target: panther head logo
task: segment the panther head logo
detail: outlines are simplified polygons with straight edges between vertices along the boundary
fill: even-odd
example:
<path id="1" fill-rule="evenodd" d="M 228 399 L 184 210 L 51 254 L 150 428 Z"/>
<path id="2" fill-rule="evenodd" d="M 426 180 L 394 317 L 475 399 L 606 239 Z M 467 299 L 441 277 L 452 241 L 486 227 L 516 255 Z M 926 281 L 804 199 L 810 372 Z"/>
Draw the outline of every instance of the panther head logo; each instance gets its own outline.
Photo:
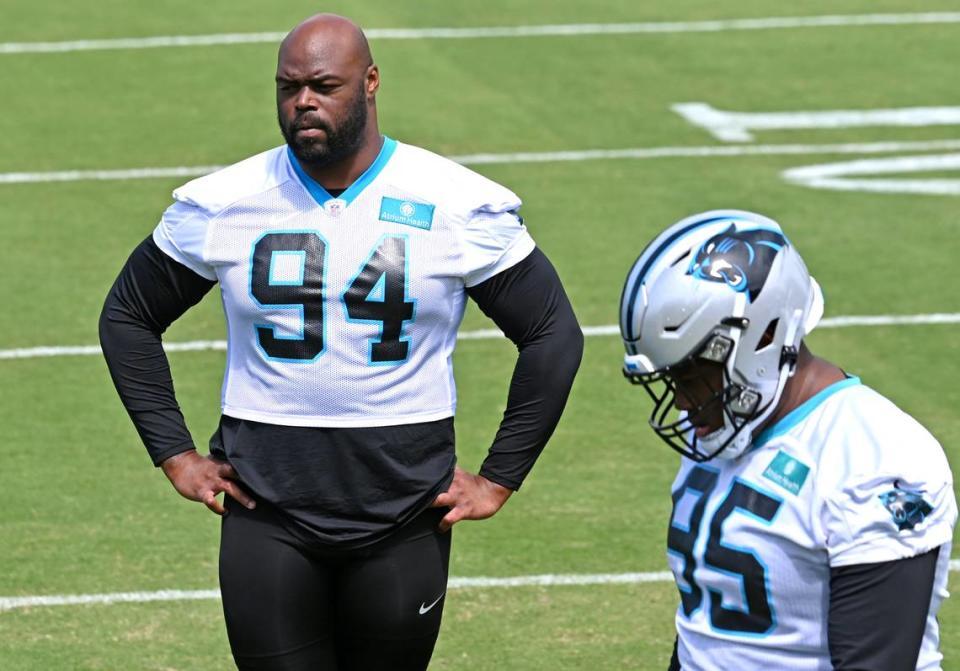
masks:
<path id="1" fill-rule="evenodd" d="M 923 490 L 917 491 L 899 488 L 899 480 L 895 480 L 893 484 L 894 489 L 878 496 L 891 515 L 899 530 L 912 529 L 924 520 L 932 511 L 933 507 L 922 498 Z"/>
<path id="2" fill-rule="evenodd" d="M 757 229 L 738 231 L 732 223 L 727 230 L 712 237 L 704 243 L 692 258 L 686 274 L 705 281 L 724 283 L 736 291 L 746 293 L 751 303 L 760 294 L 777 253 L 789 244 L 783 234 L 769 229 Z"/>

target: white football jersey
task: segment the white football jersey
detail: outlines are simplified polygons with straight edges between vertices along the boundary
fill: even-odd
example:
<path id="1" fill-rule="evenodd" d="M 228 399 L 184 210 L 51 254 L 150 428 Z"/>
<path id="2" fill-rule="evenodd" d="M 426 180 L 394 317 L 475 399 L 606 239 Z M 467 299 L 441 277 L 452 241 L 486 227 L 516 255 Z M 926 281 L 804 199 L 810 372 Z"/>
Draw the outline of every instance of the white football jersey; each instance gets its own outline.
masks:
<path id="1" fill-rule="evenodd" d="M 728 671 L 732 669 L 776 669 L 780 671 L 832 670 L 827 635 L 831 567 L 890 561 L 912 557 L 941 546 L 935 584 L 917 669 L 940 669 L 939 637 L 936 613 L 945 596 L 953 528 L 957 515 L 950 470 L 941 446 L 918 422 L 854 377 L 828 387 L 757 436 L 751 452 L 735 460 L 714 460 L 700 465 L 684 458 L 672 488 L 674 507 L 668 535 L 668 559 L 682 599 L 676 615 L 679 660 L 684 671 Z"/>
<path id="2" fill-rule="evenodd" d="M 285 144 L 180 187 L 152 237 L 165 253 L 202 276 L 219 282 L 228 329 L 227 361 L 222 393 L 222 413 L 233 417 L 283 425 L 335 427 L 381 426 L 431 421 L 452 416 L 456 400 L 451 358 L 465 305 L 465 290 L 520 262 L 535 246 L 516 212 L 522 203 L 513 192 L 455 163 L 427 151 L 386 138 L 377 159 L 355 183 L 335 199 L 305 173 Z"/>

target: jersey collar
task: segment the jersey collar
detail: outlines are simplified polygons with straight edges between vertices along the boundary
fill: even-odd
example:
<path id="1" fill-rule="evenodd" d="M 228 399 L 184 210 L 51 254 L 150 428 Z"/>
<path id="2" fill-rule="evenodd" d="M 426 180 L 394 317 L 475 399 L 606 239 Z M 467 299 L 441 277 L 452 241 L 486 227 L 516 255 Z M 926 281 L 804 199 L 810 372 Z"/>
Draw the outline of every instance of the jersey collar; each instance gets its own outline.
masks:
<path id="1" fill-rule="evenodd" d="M 397 141 L 384 135 L 384 141 L 379 153 L 373 162 L 356 181 L 351 184 L 338 198 L 348 205 L 376 178 L 390 160 L 397 146 Z M 289 161 L 301 183 L 319 205 L 323 206 L 326 202 L 334 198 L 327 190 L 307 174 L 300 165 L 289 146 L 287 146 L 287 153 Z"/>
<path id="2" fill-rule="evenodd" d="M 753 449 L 757 449 L 773 439 L 788 432 L 809 415 L 830 396 L 846 388 L 861 384 L 860 378 L 855 376 L 848 376 L 847 379 L 836 382 L 828 386 L 792 410 L 773 425 L 766 428 L 757 435 L 753 442 Z"/>

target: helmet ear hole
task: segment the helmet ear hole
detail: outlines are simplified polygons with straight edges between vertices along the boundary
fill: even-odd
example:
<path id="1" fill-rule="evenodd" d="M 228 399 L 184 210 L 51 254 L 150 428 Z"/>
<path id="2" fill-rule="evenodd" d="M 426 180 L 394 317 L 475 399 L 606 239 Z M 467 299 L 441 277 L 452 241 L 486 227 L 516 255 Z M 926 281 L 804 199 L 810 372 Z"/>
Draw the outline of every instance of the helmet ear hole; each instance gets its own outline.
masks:
<path id="1" fill-rule="evenodd" d="M 779 322 L 779 318 L 771 320 L 760 339 L 755 349 L 758 352 L 764 349 L 773 343 L 777 327 Z"/>

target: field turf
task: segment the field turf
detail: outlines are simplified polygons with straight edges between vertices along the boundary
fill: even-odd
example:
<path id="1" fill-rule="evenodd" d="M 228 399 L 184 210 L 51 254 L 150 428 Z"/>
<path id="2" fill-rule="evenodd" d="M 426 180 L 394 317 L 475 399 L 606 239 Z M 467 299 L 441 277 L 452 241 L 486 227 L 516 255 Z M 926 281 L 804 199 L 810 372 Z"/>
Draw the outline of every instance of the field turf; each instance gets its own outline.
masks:
<path id="1" fill-rule="evenodd" d="M 960 59 L 960 24 L 900 25 L 470 39 L 372 40 L 383 81 L 378 103 L 381 128 L 389 136 L 452 156 L 643 148 L 728 146 L 670 110 L 674 103 L 697 101 L 737 112 L 817 111 L 960 105 L 956 66 Z M 826 316 L 960 314 L 957 274 L 958 198 L 949 196 L 818 190 L 786 183 L 780 173 L 792 167 L 864 158 L 812 152 L 808 154 L 525 162 L 508 159 L 474 168 L 520 193 L 529 230 L 557 266 L 583 326 L 615 325 L 621 281 L 642 247 L 659 229 L 692 212 L 721 207 L 759 210 L 779 220 L 826 291 Z M 152 466 L 118 400 L 100 356 L 0 358 L 0 597 L 215 589 L 218 522 L 204 507 L 182 500 Z M 0 173 L 224 165 L 280 143 L 273 102 L 274 44 L 0 54 Z M 676 457 L 647 430 L 648 399 L 620 377 L 621 345 L 617 335 L 588 336 L 584 361 L 563 421 L 527 483 L 495 519 L 456 527 L 451 575 L 458 577 L 645 573 L 666 571 L 665 536 Z M 282 31 L 319 8 L 349 14 L 370 29 L 715 20 L 793 15 L 917 12 L 907 0 L 810 0 L 795 6 L 757 0 L 672 2 L 511 0 L 330 3 L 174 0 L 158 3 L 3 0 L 0 43 Z M 104 295 L 130 250 L 150 232 L 183 177 L 125 180 L 4 183 L 0 176 L 0 285 L 5 289 L 0 349 L 95 345 L 97 317 Z M 602 670 L 667 668 L 677 596 L 672 583 L 465 588 L 449 592 L 434 669 Z M 232 669 L 218 600 L 196 600 L 0 609 L 0 670 Z M 960 463 L 960 393 L 956 384 L 960 327 L 955 323 L 822 329 L 808 343 L 910 411 L 940 439 L 954 465 Z M 477 469 L 498 423 L 516 350 L 505 340 L 463 340 L 456 353 L 458 454 L 463 467 Z M 171 353 L 178 396 L 199 445 L 217 424 L 222 351 Z M 782 146 L 956 139 L 957 126 L 758 130 L 754 144 Z M 168 342 L 221 339 L 225 331 L 215 291 L 167 333 Z M 941 613 L 945 669 L 960 669 L 960 600 L 949 600 Z M 469 311 L 463 331 L 491 328 L 477 310 Z M 955 11 L 955 1 L 932 0 L 922 11 Z"/>

